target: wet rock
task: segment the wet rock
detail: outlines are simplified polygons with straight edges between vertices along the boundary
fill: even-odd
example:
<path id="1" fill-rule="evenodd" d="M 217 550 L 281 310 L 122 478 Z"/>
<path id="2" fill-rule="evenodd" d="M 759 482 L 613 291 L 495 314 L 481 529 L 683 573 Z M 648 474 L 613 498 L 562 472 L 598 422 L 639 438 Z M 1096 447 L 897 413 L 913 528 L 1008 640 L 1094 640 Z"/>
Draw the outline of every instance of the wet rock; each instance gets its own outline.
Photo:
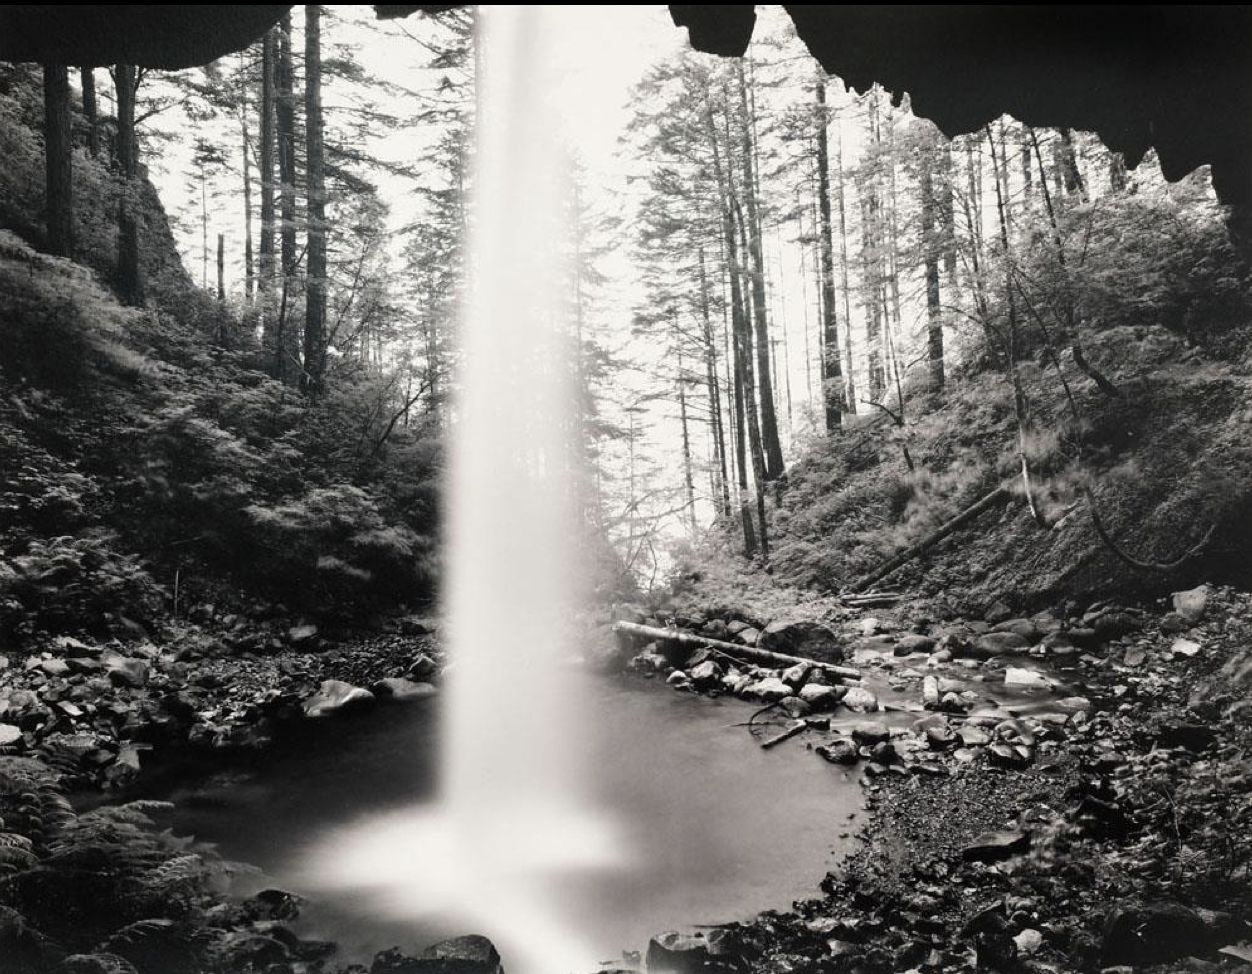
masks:
<path id="1" fill-rule="evenodd" d="M 1029 644 L 1039 639 L 1041 635 L 1039 628 L 1032 619 L 1022 618 L 1013 618 L 994 625 L 993 632 L 1006 632 L 1015 634 L 1026 640 Z"/>
<path id="2" fill-rule="evenodd" d="M 114 685 L 136 688 L 143 687 L 148 681 L 150 670 L 150 663 L 144 659 L 128 657 L 112 652 L 107 652 L 100 657 L 104 668 Z"/>
<path id="3" fill-rule="evenodd" d="M 794 688 L 800 688 L 806 683 L 810 672 L 812 668 L 808 664 L 798 663 L 782 671 L 780 678 L 785 682 Z"/>
<path id="4" fill-rule="evenodd" d="M 1014 632 L 990 632 L 977 637 L 973 644 L 974 654 L 984 658 L 1022 651 L 1029 647 L 1030 642 Z"/>
<path id="5" fill-rule="evenodd" d="M 811 709 L 816 711 L 833 709 L 839 701 L 839 695 L 834 687 L 810 683 L 800 689 L 798 696 L 809 705 Z"/>
<path id="6" fill-rule="evenodd" d="M 749 684 L 743 692 L 746 697 L 769 703 L 780 701 L 793 694 L 792 688 L 777 677 L 769 677 Z"/>
<path id="7" fill-rule="evenodd" d="M 697 664 L 688 671 L 688 675 L 693 686 L 698 690 L 708 690 L 720 685 L 723 674 L 722 667 L 711 659 Z"/>
<path id="8" fill-rule="evenodd" d="M 877 721 L 863 721 L 850 728 L 852 737 L 858 744 L 870 746 L 890 739 L 890 730 L 887 724 Z"/>
<path id="9" fill-rule="evenodd" d="M 665 682 L 669 686 L 682 689 L 691 687 L 691 680 L 687 673 L 681 670 L 673 670 L 667 677 Z"/>
<path id="10" fill-rule="evenodd" d="M 953 729 L 945 722 L 937 722 L 925 728 L 924 735 L 930 749 L 938 751 L 945 751 L 953 747 L 957 742 L 957 736 Z"/>
<path id="11" fill-rule="evenodd" d="M 761 633 L 758 645 L 766 650 L 833 662 L 843 659 L 843 651 L 840 639 L 830 628 L 818 622 L 783 618 L 772 621 Z"/>
<path id="12" fill-rule="evenodd" d="M 399 702 L 406 702 L 426 698 L 436 694 L 437 690 L 433 684 L 422 682 L 416 682 L 402 677 L 388 677 L 377 681 L 372 687 L 372 692 L 378 697 Z"/>
<path id="13" fill-rule="evenodd" d="M 1030 845 L 1030 834 L 1020 830 L 986 832 L 980 835 L 968 846 L 962 850 L 962 859 L 971 862 L 992 862 L 1006 859 L 1015 854 L 1026 851 Z"/>
<path id="14" fill-rule="evenodd" d="M 424 962 L 435 962 L 439 965 L 426 967 L 422 970 L 431 974 L 504 974 L 499 953 L 489 938 L 477 935 L 468 935 L 453 938 L 436 943 L 423 951 L 420 959 Z"/>
<path id="15" fill-rule="evenodd" d="M 872 762 L 887 767 L 900 764 L 902 759 L 901 755 L 892 742 L 886 741 L 871 746 L 869 757 Z"/>
<path id="16" fill-rule="evenodd" d="M 406 677 L 418 682 L 429 682 L 438 672 L 438 664 L 428 655 L 424 653 L 418 653 L 412 660 L 405 673 Z"/>
<path id="17" fill-rule="evenodd" d="M 863 687 L 855 686 L 849 689 L 842 702 L 847 709 L 857 713 L 876 712 L 879 708 L 879 700 L 873 692 Z"/>
<path id="18" fill-rule="evenodd" d="M 319 629 L 315 624 L 301 624 L 288 629 L 287 637 L 288 641 L 293 647 L 303 649 L 311 649 L 316 645 Z"/>
<path id="19" fill-rule="evenodd" d="M 1201 914 L 1177 902 L 1165 901 L 1154 903 L 1127 903 L 1114 906 L 1108 913 L 1103 927 L 1101 945 L 1101 961 L 1103 965 L 1157 965 L 1188 956 L 1208 953 L 1220 945 L 1214 938 L 1214 930 Z"/>
<path id="20" fill-rule="evenodd" d="M 808 702 L 797 696 L 792 695 L 784 698 L 780 701 L 779 705 L 781 709 L 794 719 L 805 717 L 811 712 L 811 708 Z"/>
<path id="21" fill-rule="evenodd" d="M 0 723 L 0 746 L 7 746 L 15 744 L 22 740 L 22 730 L 17 726 L 12 724 Z"/>
<path id="22" fill-rule="evenodd" d="M 1201 620 L 1206 613 L 1210 595 L 1210 591 L 1207 585 L 1202 585 L 1193 589 L 1174 593 L 1172 597 L 1172 602 L 1175 612 L 1188 622 L 1193 624 Z"/>
<path id="23" fill-rule="evenodd" d="M 935 647 L 936 641 L 928 636 L 917 634 L 909 634 L 900 638 L 894 648 L 895 655 L 904 656 L 916 653 L 930 653 Z"/>
<path id="24" fill-rule="evenodd" d="M 987 623 L 994 625 L 1003 622 L 1008 619 L 1012 618 L 1012 610 L 1003 602 L 998 600 L 988 607 L 984 614 L 984 618 Z"/>
<path id="25" fill-rule="evenodd" d="M 859 759 L 859 749 L 854 741 L 844 738 L 836 738 L 816 747 L 814 752 L 830 763 L 848 766 L 856 764 Z"/>
<path id="26" fill-rule="evenodd" d="M 1052 682 L 1048 677 L 1036 670 L 1018 667 L 1009 667 L 1005 669 L 1004 683 L 1008 686 L 1012 686 L 1030 689 L 1046 689 L 1051 687 Z"/>
<path id="27" fill-rule="evenodd" d="M 721 931 L 712 931 L 708 937 L 683 934 L 673 930 L 657 935 L 651 939 L 647 949 L 645 963 L 649 974 L 711 974 L 731 970 L 731 958 L 726 955 L 721 942 L 725 938 Z"/>
<path id="28" fill-rule="evenodd" d="M 1192 640 L 1183 638 L 1177 638 L 1172 643 L 1169 651 L 1171 656 L 1175 659 L 1188 659 L 1197 656 L 1201 650 L 1201 644 Z"/>
<path id="29" fill-rule="evenodd" d="M 1160 632 L 1167 634 L 1177 634 L 1185 631 L 1191 628 L 1191 623 L 1179 613 L 1171 611 L 1162 617 L 1159 623 Z"/>
<path id="30" fill-rule="evenodd" d="M 302 708 L 306 717 L 315 718 L 326 717 L 365 707 L 375 702 L 374 694 L 369 691 L 340 680 L 329 679 L 322 682 L 318 692 L 304 701 Z"/>

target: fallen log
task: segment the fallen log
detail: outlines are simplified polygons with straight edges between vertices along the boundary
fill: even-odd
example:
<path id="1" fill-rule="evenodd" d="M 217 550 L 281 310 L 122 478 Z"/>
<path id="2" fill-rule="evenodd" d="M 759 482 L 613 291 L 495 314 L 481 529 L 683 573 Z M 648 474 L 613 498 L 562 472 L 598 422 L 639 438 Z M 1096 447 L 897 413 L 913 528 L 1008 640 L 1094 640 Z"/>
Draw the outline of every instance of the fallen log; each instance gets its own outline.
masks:
<path id="1" fill-rule="evenodd" d="M 805 721 L 801 720 L 794 720 L 786 728 L 777 734 L 761 742 L 761 748 L 765 750 L 771 749 L 780 744 L 798 735 L 807 729 L 807 725 Z"/>
<path id="2" fill-rule="evenodd" d="M 925 552 L 951 534 L 997 504 L 1008 499 L 1012 492 L 1008 486 L 1002 484 L 926 536 L 922 540 L 889 559 L 879 567 L 853 584 L 847 591 L 854 595 L 861 592 Z"/>
<path id="3" fill-rule="evenodd" d="M 860 680 L 860 673 L 856 669 L 822 661 L 785 654 L 701 636 L 680 630 L 654 627 L 622 621 L 613 625 L 614 631 L 641 636 L 654 640 L 667 640 L 697 648 L 705 648 L 739 661 L 746 660 L 784 666 L 802 664 L 818 668 L 832 675 L 848 680 Z"/>

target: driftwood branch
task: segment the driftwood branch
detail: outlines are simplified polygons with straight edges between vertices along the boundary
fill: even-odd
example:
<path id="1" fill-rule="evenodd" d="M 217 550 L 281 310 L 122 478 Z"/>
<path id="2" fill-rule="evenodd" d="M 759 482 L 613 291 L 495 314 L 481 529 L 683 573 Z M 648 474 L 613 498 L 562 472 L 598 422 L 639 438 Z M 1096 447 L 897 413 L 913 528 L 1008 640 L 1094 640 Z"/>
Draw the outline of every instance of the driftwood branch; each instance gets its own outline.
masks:
<path id="1" fill-rule="evenodd" d="M 1199 542 L 1172 561 L 1163 563 L 1146 561 L 1136 558 L 1124 550 L 1111 536 L 1099 515 L 1096 505 L 1093 491 L 1088 486 L 1084 492 L 1094 527 L 1102 542 L 1118 559 L 1129 566 L 1138 570 L 1165 574 L 1175 571 L 1192 559 L 1200 555 L 1209 544 L 1217 528 L 1216 522 L 1210 526 Z"/>
<path id="2" fill-rule="evenodd" d="M 807 723 L 803 720 L 795 720 L 787 725 L 781 732 L 761 742 L 762 749 L 767 750 L 771 749 L 784 742 L 798 735 L 807 729 Z"/>
<path id="3" fill-rule="evenodd" d="M 957 530 L 1000 502 L 1007 500 L 1011 493 L 1009 488 L 1002 484 L 910 547 L 899 553 L 853 584 L 848 591 L 852 594 L 861 593 L 877 582 L 919 556 Z"/>
<path id="4" fill-rule="evenodd" d="M 614 624 L 614 631 L 645 637 L 654 640 L 667 640 L 696 648 L 706 648 L 736 661 L 746 660 L 780 666 L 791 666 L 797 664 L 809 665 L 846 680 L 860 680 L 860 673 L 856 669 L 822 661 L 785 654 L 704 637 L 676 629 L 668 629 L 620 621 Z"/>

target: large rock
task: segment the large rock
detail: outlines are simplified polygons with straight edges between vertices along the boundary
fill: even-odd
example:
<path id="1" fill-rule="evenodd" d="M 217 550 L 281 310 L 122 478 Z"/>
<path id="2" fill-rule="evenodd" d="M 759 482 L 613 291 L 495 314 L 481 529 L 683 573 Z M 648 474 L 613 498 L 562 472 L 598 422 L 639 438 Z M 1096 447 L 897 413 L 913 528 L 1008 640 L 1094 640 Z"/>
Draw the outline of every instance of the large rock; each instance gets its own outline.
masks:
<path id="1" fill-rule="evenodd" d="M 775 677 L 770 677 L 748 685 L 743 692 L 746 697 L 769 703 L 778 702 L 793 694 L 792 688 L 780 679 Z"/>
<path id="2" fill-rule="evenodd" d="M 1164 964 L 1184 957 L 1208 953 L 1220 945 L 1214 925 L 1198 912 L 1177 902 L 1165 901 L 1154 903 L 1126 903 L 1114 907 L 1107 913 L 1102 935 L 1101 960 L 1104 967 L 1120 965 L 1141 966 Z"/>
<path id="3" fill-rule="evenodd" d="M 837 688 L 813 683 L 809 683 L 800 689 L 798 697 L 810 706 L 811 710 L 830 710 L 836 706 L 840 698 Z"/>
<path id="4" fill-rule="evenodd" d="M 721 930 L 712 930 L 708 936 L 683 934 L 675 931 L 667 931 L 652 938 L 648 946 L 645 960 L 648 974 L 715 974 L 733 970 L 732 958 L 728 956 L 724 946 L 725 932 Z"/>
<path id="5" fill-rule="evenodd" d="M 877 712 L 879 705 L 878 697 L 871 691 L 861 686 L 854 686 L 849 689 L 842 702 L 847 709 L 857 713 Z"/>
<path id="6" fill-rule="evenodd" d="M 855 742 L 846 738 L 835 738 L 814 748 L 817 755 L 830 763 L 848 766 L 856 764 L 859 759 L 859 750 Z"/>
<path id="7" fill-rule="evenodd" d="M 436 694 L 437 690 L 434 685 L 426 682 L 416 682 L 402 677 L 388 677 L 377 681 L 372 688 L 372 692 L 378 697 L 399 702 L 406 702 L 426 698 Z"/>
<path id="8" fill-rule="evenodd" d="M 968 846 L 963 849 L 962 856 L 968 862 L 992 862 L 1006 859 L 1017 853 L 1027 850 L 1030 845 L 1030 833 L 1017 830 L 982 833 Z"/>
<path id="9" fill-rule="evenodd" d="M 935 648 L 936 640 L 926 635 L 916 634 L 907 634 L 900 638 L 894 647 L 894 655 L 905 656 L 915 653 L 929 653 Z"/>
<path id="10" fill-rule="evenodd" d="M 1174 593 L 1172 597 L 1174 609 L 1183 619 L 1190 623 L 1198 622 L 1206 612 L 1210 594 L 1207 586 L 1203 585 L 1193 589 Z"/>
<path id="11" fill-rule="evenodd" d="M 993 632 L 1010 632 L 1020 636 L 1030 643 L 1035 642 L 1041 634 L 1036 624 L 1032 619 L 1022 618 L 1015 618 L 996 624 L 993 628 Z"/>
<path id="12" fill-rule="evenodd" d="M 854 740 L 863 745 L 869 746 L 889 740 L 891 734 L 890 729 L 886 723 L 879 721 L 863 721 L 851 727 L 851 734 Z"/>
<path id="13" fill-rule="evenodd" d="M 0 723 L 0 746 L 5 746 L 14 744 L 22 740 L 22 732 L 20 728 L 13 724 Z"/>
<path id="14" fill-rule="evenodd" d="M 115 685 L 136 688 L 142 687 L 147 683 L 151 664 L 145 659 L 126 657 L 110 651 L 101 657 L 101 661 L 110 679 Z"/>
<path id="15" fill-rule="evenodd" d="M 691 683 L 698 690 L 707 690 L 712 689 L 720 685 L 723 675 L 722 667 L 712 660 L 705 660 L 692 667 L 688 672 Z"/>
<path id="16" fill-rule="evenodd" d="M 1030 644 L 1028 640 L 1014 632 L 997 632 L 982 634 L 973 641 L 971 655 L 982 658 L 988 658 L 999 655 L 1020 652 L 1028 648 Z"/>
<path id="17" fill-rule="evenodd" d="M 428 969 L 439 974 L 504 974 L 499 953 L 489 938 L 477 935 L 467 935 L 444 940 L 429 947 L 421 954 L 421 960 L 437 962 L 442 966 Z"/>
<path id="18" fill-rule="evenodd" d="M 302 708 L 306 717 L 315 718 L 327 717 L 367 706 L 375 702 L 375 695 L 367 690 L 340 680 L 329 679 L 322 682 L 318 692 L 304 701 Z"/>
<path id="19" fill-rule="evenodd" d="M 840 640 L 830 628 L 818 622 L 783 618 L 772 621 L 761 633 L 758 644 L 763 649 L 831 662 L 842 660 L 844 655 Z"/>

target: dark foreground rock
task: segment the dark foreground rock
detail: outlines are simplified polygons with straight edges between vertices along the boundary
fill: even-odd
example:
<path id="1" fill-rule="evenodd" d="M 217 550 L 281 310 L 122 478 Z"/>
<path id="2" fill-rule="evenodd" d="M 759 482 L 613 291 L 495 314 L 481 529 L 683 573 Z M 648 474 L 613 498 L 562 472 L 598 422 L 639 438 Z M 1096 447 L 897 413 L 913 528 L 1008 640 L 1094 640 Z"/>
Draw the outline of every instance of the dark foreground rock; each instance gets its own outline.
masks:
<path id="1" fill-rule="evenodd" d="M 465 935 L 439 942 L 428 948 L 417 958 L 407 956 L 395 948 L 376 954 L 369 974 L 504 974 L 500 956 L 495 946 L 488 938 L 478 935 Z"/>

